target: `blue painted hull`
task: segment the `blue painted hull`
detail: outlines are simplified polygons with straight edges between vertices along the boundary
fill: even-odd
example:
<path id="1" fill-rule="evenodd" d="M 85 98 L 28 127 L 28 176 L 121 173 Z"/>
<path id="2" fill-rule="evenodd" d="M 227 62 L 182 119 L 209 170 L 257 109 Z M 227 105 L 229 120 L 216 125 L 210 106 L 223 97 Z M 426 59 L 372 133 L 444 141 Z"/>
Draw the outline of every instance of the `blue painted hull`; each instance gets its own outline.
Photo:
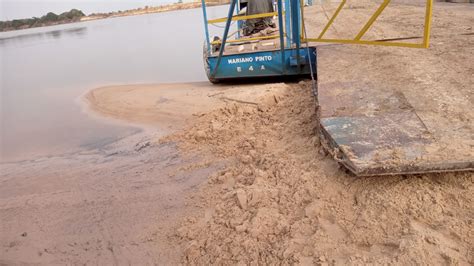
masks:
<path id="1" fill-rule="evenodd" d="M 316 72 L 316 47 L 309 47 L 309 60 L 306 48 L 294 49 L 285 49 L 283 63 L 282 62 L 281 50 L 265 51 L 228 55 L 223 55 L 221 62 L 214 76 L 213 75 L 217 61 L 217 56 L 207 57 L 204 58 L 208 77 L 211 82 L 215 82 L 232 79 L 241 79 L 257 77 L 288 76 L 309 75 L 311 72 L 309 62 L 311 62 L 314 72 Z"/>

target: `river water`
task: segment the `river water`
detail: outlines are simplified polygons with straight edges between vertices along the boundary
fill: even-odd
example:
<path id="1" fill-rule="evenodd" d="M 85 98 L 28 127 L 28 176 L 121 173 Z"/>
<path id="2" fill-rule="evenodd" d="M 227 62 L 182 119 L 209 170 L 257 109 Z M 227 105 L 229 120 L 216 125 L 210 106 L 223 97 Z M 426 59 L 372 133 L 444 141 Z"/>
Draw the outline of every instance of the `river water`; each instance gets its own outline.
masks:
<path id="1" fill-rule="evenodd" d="M 202 60 L 202 44 L 204 39 L 201 9 L 191 9 L 170 12 L 108 19 L 9 32 L 0 34 L 0 83 L 1 89 L 0 128 L 1 138 L 0 142 L 1 162 L 33 159 L 42 156 L 50 156 L 73 152 L 83 149 L 95 148 L 141 131 L 135 127 L 110 123 L 95 119 L 83 112 L 78 99 L 90 89 L 107 85 L 206 81 Z M 227 9 L 226 5 L 208 9 L 210 18 L 225 16 Z"/>

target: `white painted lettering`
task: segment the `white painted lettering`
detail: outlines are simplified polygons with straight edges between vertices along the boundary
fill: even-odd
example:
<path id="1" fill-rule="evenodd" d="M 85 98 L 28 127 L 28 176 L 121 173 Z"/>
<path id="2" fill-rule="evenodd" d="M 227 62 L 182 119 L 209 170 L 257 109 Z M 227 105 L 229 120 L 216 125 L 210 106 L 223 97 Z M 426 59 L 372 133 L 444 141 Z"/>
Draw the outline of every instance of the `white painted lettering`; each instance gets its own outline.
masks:
<path id="1" fill-rule="evenodd" d="M 228 59 L 228 64 L 232 64 L 245 63 L 249 63 L 253 62 L 254 58 L 252 57 L 246 57 L 242 58 L 236 58 Z"/>

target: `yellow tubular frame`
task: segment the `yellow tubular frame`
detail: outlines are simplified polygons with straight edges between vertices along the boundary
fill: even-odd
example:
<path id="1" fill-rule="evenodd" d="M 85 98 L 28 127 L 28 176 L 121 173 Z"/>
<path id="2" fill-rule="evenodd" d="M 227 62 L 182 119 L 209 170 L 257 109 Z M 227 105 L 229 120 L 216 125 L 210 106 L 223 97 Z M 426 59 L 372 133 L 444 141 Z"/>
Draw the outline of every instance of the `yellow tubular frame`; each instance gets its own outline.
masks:
<path id="1" fill-rule="evenodd" d="M 253 19 L 258 18 L 271 17 L 278 15 L 278 12 L 273 12 L 269 13 L 265 13 L 250 15 L 240 15 L 234 16 L 232 17 L 232 21 L 237 21 L 242 20 Z M 227 18 L 227 17 L 223 18 L 220 18 L 216 19 L 208 20 L 208 23 L 211 24 L 226 22 Z"/>
<path id="2" fill-rule="evenodd" d="M 322 39 L 323 36 L 330 27 L 342 9 L 346 2 L 346 0 L 343 0 L 329 21 L 326 25 L 323 30 L 318 37 L 318 39 Z"/>
<path id="3" fill-rule="evenodd" d="M 432 12 L 433 0 L 427 0 L 426 11 L 425 20 L 424 31 L 423 48 L 429 48 L 430 42 L 431 25 L 432 17 Z"/>
<path id="4" fill-rule="evenodd" d="M 274 39 L 279 37 L 279 35 L 272 35 L 268 36 L 260 36 L 247 38 L 243 38 L 232 40 L 227 40 L 226 43 L 235 43 L 251 41 L 255 40 L 259 40 Z M 211 42 L 211 44 L 217 44 L 221 43 L 220 39 L 215 41 Z"/>
<path id="5" fill-rule="evenodd" d="M 360 40 L 370 28 L 376 20 L 384 10 L 391 0 L 384 0 L 384 1 L 379 7 L 362 29 L 355 38 L 355 40 Z"/>
<path id="6" fill-rule="evenodd" d="M 391 0 L 384 0 L 384 1 L 375 12 L 363 27 L 354 39 L 327 39 L 323 38 L 324 35 L 333 23 L 336 18 L 344 6 L 347 0 L 343 0 L 340 4 L 331 18 L 323 29 L 318 38 L 302 38 L 302 41 L 307 42 L 339 43 L 344 44 L 362 44 L 369 45 L 392 46 L 400 47 L 419 48 L 429 48 L 429 43 L 431 28 L 431 20 L 432 14 L 433 0 L 427 0 L 426 7 L 424 29 L 423 43 L 390 42 L 388 41 L 365 41 L 361 39 L 370 28 L 387 6 Z"/>
<path id="7" fill-rule="evenodd" d="M 277 16 L 279 12 L 272 12 L 268 13 L 263 13 L 251 15 L 241 15 L 233 16 L 231 20 L 234 21 L 253 19 L 257 18 L 261 18 Z M 279 37 L 279 35 L 273 35 L 269 36 L 258 36 L 254 37 L 237 39 L 233 40 L 228 40 L 225 42 L 230 43 L 234 43 L 251 41 L 258 40 L 274 39 Z M 217 19 L 207 20 L 208 24 L 212 24 L 225 22 L 227 21 L 227 17 L 223 18 L 219 18 Z M 222 41 L 218 40 L 216 41 L 211 42 L 211 44 L 218 44 Z"/>

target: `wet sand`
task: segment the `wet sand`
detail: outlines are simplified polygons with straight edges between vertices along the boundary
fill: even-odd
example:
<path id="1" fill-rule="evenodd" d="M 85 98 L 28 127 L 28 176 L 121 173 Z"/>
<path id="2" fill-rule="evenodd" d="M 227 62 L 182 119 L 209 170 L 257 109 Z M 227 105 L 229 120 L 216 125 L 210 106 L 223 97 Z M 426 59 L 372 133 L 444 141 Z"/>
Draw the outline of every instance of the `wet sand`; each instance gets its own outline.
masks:
<path id="1" fill-rule="evenodd" d="M 126 139 L 97 151 L 75 154 L 65 157 L 39 159 L 31 162 L 2 165 L 0 196 L 1 235 L 0 264 L 41 264 L 45 265 L 72 264 L 174 264 L 180 260 L 182 250 L 173 237 L 173 229 L 177 220 L 182 219 L 183 214 L 192 212 L 194 208 L 188 208 L 185 203 L 187 195 L 205 180 L 208 174 L 215 171 L 217 166 L 206 167 L 198 169 L 179 169 L 195 162 L 196 158 L 180 156 L 173 143 L 159 145 L 146 141 L 150 136 L 141 136 Z"/>

